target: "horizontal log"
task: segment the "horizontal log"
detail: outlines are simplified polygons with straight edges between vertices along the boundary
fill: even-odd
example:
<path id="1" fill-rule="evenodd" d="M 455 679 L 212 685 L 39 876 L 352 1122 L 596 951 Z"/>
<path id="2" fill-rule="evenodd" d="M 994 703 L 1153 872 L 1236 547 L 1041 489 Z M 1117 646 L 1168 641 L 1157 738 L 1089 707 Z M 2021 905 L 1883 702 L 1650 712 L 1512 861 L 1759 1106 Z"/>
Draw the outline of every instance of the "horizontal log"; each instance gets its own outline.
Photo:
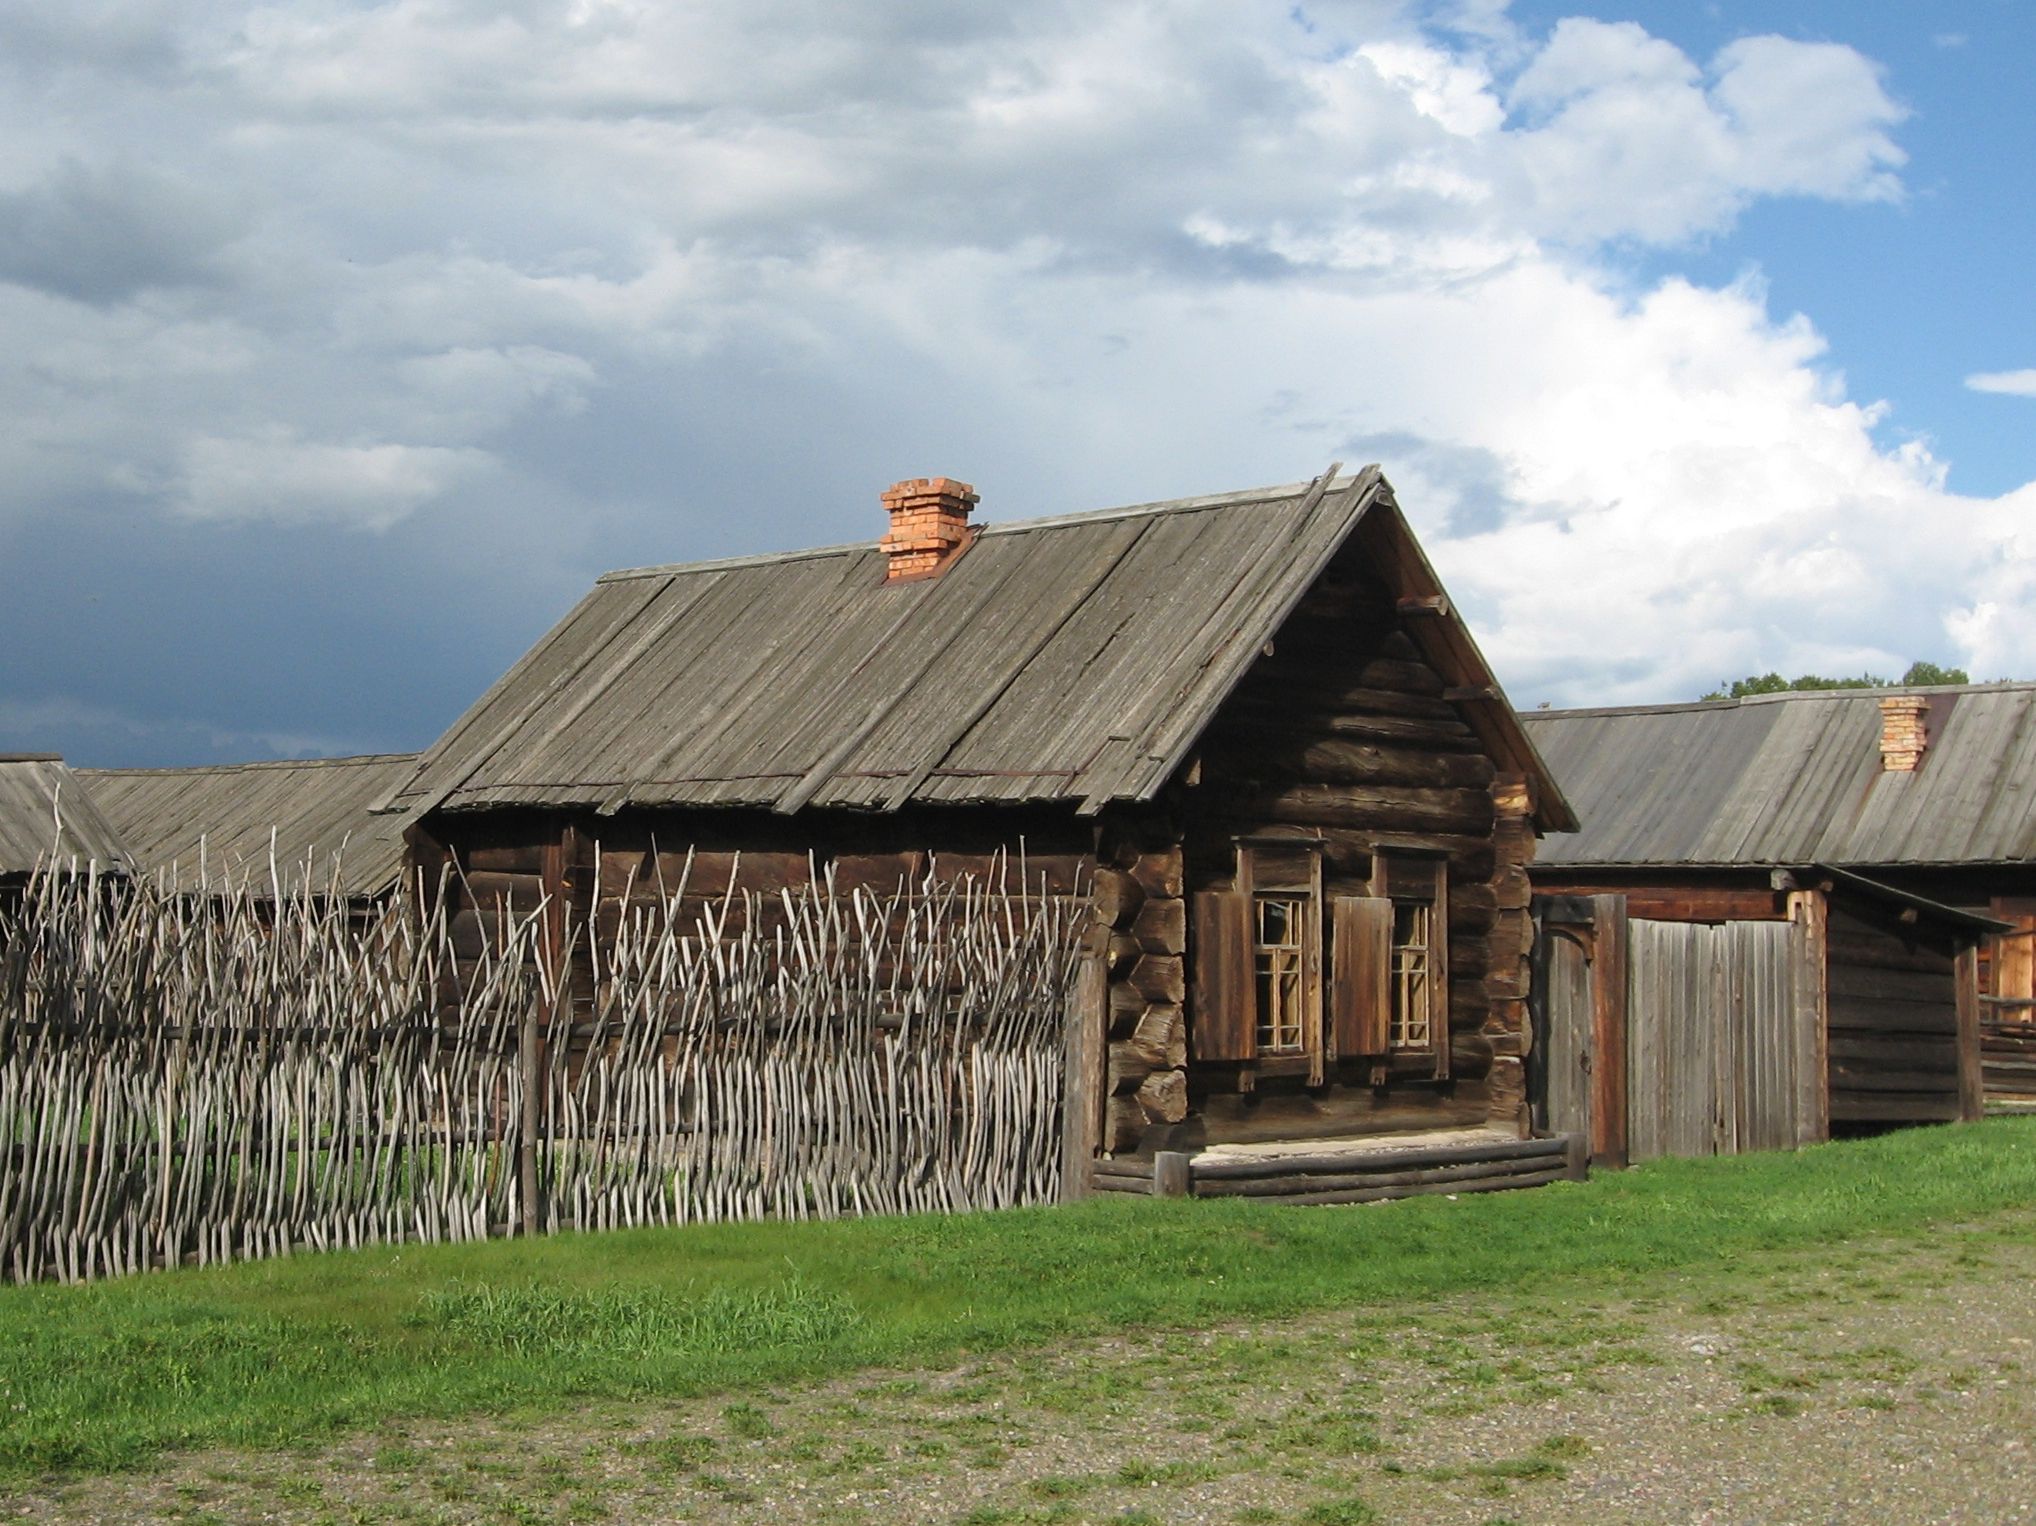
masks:
<path id="1" fill-rule="evenodd" d="M 919 852 L 879 853 L 838 855 L 827 864 L 837 893 L 865 889 L 882 896 L 889 896 L 920 882 L 926 872 L 926 855 Z M 942 871 L 952 867 L 943 860 Z"/>
<path id="2" fill-rule="evenodd" d="M 1178 1070 L 1153 1071 L 1136 1092 L 1136 1098 L 1151 1123 L 1178 1123 L 1186 1117 L 1189 1106 L 1189 1092 L 1185 1074 Z"/>
<path id="3" fill-rule="evenodd" d="M 1144 1109 L 1135 1096 L 1111 1096 L 1105 1106 L 1102 1139 L 1102 1148 L 1111 1154 L 1122 1154 L 1138 1149 L 1151 1126 Z"/>
<path id="4" fill-rule="evenodd" d="M 1922 1004 L 1949 1004 L 1955 1001 L 1955 985 L 1952 971 L 1897 970 L 1850 965 L 1832 965 L 1827 972 L 1827 986 L 1833 997 L 1912 1001 Z"/>
<path id="5" fill-rule="evenodd" d="M 1451 713 L 1446 716 L 1397 713 L 1402 707 L 1377 704 L 1355 690 L 1343 696 L 1349 703 L 1311 702 L 1287 693 L 1256 701 L 1242 696 L 1226 709 L 1223 725 L 1249 732 L 1267 727 L 1302 730 L 1311 735 L 1330 735 L 1365 741 L 1405 745 L 1438 752 L 1481 753 L 1485 750 L 1477 735 L 1440 700 L 1432 702 Z"/>
<path id="6" fill-rule="evenodd" d="M 1146 953 L 1139 956 L 1126 978 L 1126 982 L 1149 1002 L 1175 1004 L 1183 1003 L 1186 995 L 1184 961 L 1181 956 Z"/>
<path id="7" fill-rule="evenodd" d="M 1846 966 L 1880 970 L 1919 972 L 1949 976 L 1954 962 L 1947 955 L 1927 948 L 1908 946 L 1893 938 L 1866 933 L 1832 931 L 1827 934 L 1827 957 L 1833 970 Z"/>
<path id="8" fill-rule="evenodd" d="M 1212 796 L 1208 807 L 1221 817 L 1311 826 L 1373 829 L 1395 832 L 1477 836 L 1489 833 L 1494 812 L 1490 796 L 1481 791 L 1395 789 L 1298 784 L 1280 788 Z"/>
<path id="9" fill-rule="evenodd" d="M 1494 771 L 1491 761 L 1480 754 L 1445 752 L 1338 737 L 1299 736 L 1237 737 L 1225 744 L 1207 749 L 1210 771 L 1226 779 L 1273 781 L 1307 781 L 1330 784 L 1405 786 L 1419 788 L 1489 788 Z"/>
<path id="10" fill-rule="evenodd" d="M 1870 1060 L 1857 1060 L 1831 1065 L 1831 1087 L 1850 1093 L 1893 1093 L 1940 1095 L 1957 1098 L 1958 1068 L 1954 1054 L 1948 1064 L 1923 1064 L 1915 1065 L 1877 1064 Z"/>
<path id="11" fill-rule="evenodd" d="M 1101 867 L 1096 870 L 1091 893 L 1099 921 L 1108 927 L 1124 927 L 1130 923 L 1144 903 L 1145 893 L 1129 872 L 1115 867 Z"/>
<path id="12" fill-rule="evenodd" d="M 1532 1188 L 1567 1179 L 1569 1174 L 1567 1166 L 1497 1177 L 1488 1176 L 1453 1182 L 1443 1182 L 1386 1187 L 1346 1189 L 1281 1195 L 1277 1201 L 1294 1206 L 1328 1206 L 1389 1201 L 1412 1196 L 1440 1194 L 1456 1195 L 1464 1193 Z"/>
<path id="13" fill-rule="evenodd" d="M 1928 1069 L 1941 1068 L 1955 1075 L 1957 1060 L 1957 1044 L 1955 1032 L 1932 1037 L 1899 1037 L 1840 1030 L 1831 1034 L 1828 1041 L 1829 1057 L 1835 1066 L 1842 1062 L 1901 1066 L 1914 1065 Z"/>
<path id="14" fill-rule="evenodd" d="M 1439 1167 L 1366 1170 L 1341 1173 L 1286 1174 L 1244 1179 L 1207 1178 L 1197 1169 L 1194 1182 L 1195 1196 L 1214 1197 L 1228 1196 L 1281 1197 L 1345 1190 L 1411 1186 L 1422 1184 L 1449 1184 L 1541 1173 L 1566 1165 L 1566 1155 L 1560 1150 L 1516 1160 L 1483 1160 Z"/>
<path id="15" fill-rule="evenodd" d="M 1113 979 L 1125 976 L 1144 951 L 1139 939 L 1130 931 L 1111 931 L 1107 941 L 1107 963 Z"/>
<path id="16" fill-rule="evenodd" d="M 1097 1193 L 1150 1196 L 1152 1192 L 1152 1179 L 1149 1174 L 1142 1178 L 1127 1176 L 1099 1174 L 1092 1178 L 1091 1189 Z"/>
<path id="17" fill-rule="evenodd" d="M 1278 1091 L 1262 1076 L 1251 1094 L 1216 1089 L 1227 1079 L 1215 1073 L 1200 1072 L 1196 1080 L 1207 1089 L 1198 1102 L 1205 1138 L 1210 1144 L 1344 1139 L 1353 1134 L 1480 1126 L 1489 1116 L 1488 1083 L 1465 1080 L 1448 1089 L 1391 1089 L 1381 1098 L 1369 1086 L 1337 1084 L 1319 1091 Z"/>
<path id="18" fill-rule="evenodd" d="M 1450 1036 L 1450 1074 L 1459 1079 L 1481 1079 L 1490 1073 L 1495 1056 L 1492 1041 L 1479 1032 L 1452 1032 Z"/>
<path id="19" fill-rule="evenodd" d="M 1130 932 L 1135 945 L 1148 953 L 1178 956 L 1186 951 L 1187 903 L 1176 894 L 1172 897 L 1148 899 L 1132 921 Z M 1176 868 L 1175 881 L 1181 876 Z"/>
<path id="20" fill-rule="evenodd" d="M 1843 1030 L 1924 1035 L 1953 1033 L 1956 1027 L 1955 1009 L 1949 1001 L 1933 1005 L 1898 1000 L 1886 1001 L 1854 996 L 1830 1000 L 1828 1024 L 1833 1034 Z"/>
<path id="21" fill-rule="evenodd" d="M 1394 1170 L 1433 1169 L 1482 1162 L 1564 1158 L 1565 1143 L 1560 1137 L 1516 1140 L 1496 1136 L 1490 1141 L 1389 1151 L 1357 1144 L 1347 1149 L 1277 1157 L 1241 1158 L 1198 1162 L 1195 1168 L 1196 1179 L 1259 1179 L 1270 1176 L 1354 1171 L 1365 1162 L 1388 1162 Z"/>
<path id="22" fill-rule="evenodd" d="M 539 875 L 543 868 L 543 847 L 539 843 L 474 845 L 457 849 L 457 860 L 469 875 L 478 872 L 503 872 Z"/>
<path id="23" fill-rule="evenodd" d="M 1829 1116 L 1833 1122 L 1949 1122 L 1959 1120 L 1960 1110 L 1956 1095 L 1897 1096 L 1833 1090 L 1829 1103 Z"/>
<path id="24" fill-rule="evenodd" d="M 1126 981 L 1111 981 L 1108 992 L 1109 1028 L 1113 1034 L 1128 1035 L 1142 1018 L 1151 1001 Z"/>
<path id="25" fill-rule="evenodd" d="M 1108 1095 L 1121 1096 L 1136 1093 L 1155 1071 L 1162 1068 L 1153 1055 L 1129 1039 L 1111 1041 L 1108 1047 L 1105 1088 Z"/>
<path id="26" fill-rule="evenodd" d="M 1177 843 L 1162 850 L 1140 853 L 1127 868 L 1129 873 L 1148 897 L 1177 900 L 1184 892 L 1184 861 L 1182 849 Z"/>
<path id="27" fill-rule="evenodd" d="M 494 908 L 506 902 L 519 912 L 534 911 L 543 899 L 543 881 L 540 875 L 489 871 L 469 871 L 461 881 L 460 896 L 470 905 Z"/>
<path id="28" fill-rule="evenodd" d="M 1177 1005 L 1156 1004 L 1147 1007 L 1130 1038 L 1132 1045 L 1150 1057 L 1153 1068 L 1181 1068 L 1187 1061 L 1186 1024 L 1182 1008 Z"/>
<path id="29" fill-rule="evenodd" d="M 1086 855 L 1067 853 L 1020 853 L 1015 846 L 1001 853 L 963 853 L 934 850 L 928 857 L 932 872 L 939 883 L 955 883 L 967 878 L 987 886 L 1004 885 L 1011 891 L 1031 895 L 1065 896 L 1086 891 L 1093 876 L 1093 864 Z"/>

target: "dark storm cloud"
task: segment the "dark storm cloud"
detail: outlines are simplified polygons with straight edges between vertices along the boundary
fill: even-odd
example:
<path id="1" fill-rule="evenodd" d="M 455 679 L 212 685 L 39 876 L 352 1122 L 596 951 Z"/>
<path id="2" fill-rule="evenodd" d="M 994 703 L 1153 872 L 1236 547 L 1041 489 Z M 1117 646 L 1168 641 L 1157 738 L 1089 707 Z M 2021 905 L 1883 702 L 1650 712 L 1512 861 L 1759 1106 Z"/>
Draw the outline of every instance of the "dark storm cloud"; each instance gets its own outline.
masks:
<path id="1" fill-rule="evenodd" d="M 123 301 L 147 289 L 205 284 L 216 278 L 211 260 L 234 232 L 228 220 L 189 187 L 127 167 L 92 169 L 73 160 L 25 191 L 0 194 L 0 278 L 78 301 L 101 304 Z"/>

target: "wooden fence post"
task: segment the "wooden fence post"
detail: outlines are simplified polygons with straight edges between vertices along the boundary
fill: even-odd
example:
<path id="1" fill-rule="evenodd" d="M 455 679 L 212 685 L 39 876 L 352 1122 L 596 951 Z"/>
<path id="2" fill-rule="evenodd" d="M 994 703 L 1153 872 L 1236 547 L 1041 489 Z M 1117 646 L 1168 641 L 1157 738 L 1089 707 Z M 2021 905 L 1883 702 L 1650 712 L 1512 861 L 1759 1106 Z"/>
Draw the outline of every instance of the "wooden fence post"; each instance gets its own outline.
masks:
<path id="1" fill-rule="evenodd" d="M 1191 1195 L 1191 1158 L 1186 1152 L 1172 1151 L 1158 1151 L 1154 1156 L 1153 1195 L 1159 1197 L 1186 1197 Z"/>
<path id="2" fill-rule="evenodd" d="M 1955 1012 L 1958 1074 L 1959 1116 L 1962 1121 L 1976 1121 L 1984 1117 L 1985 1105 L 1983 1060 L 1978 981 L 1979 952 L 1976 945 L 1968 944 L 1958 950 L 1955 962 Z"/>
<path id="3" fill-rule="evenodd" d="M 1074 980 L 1066 1031 L 1060 1200 L 1069 1201 L 1090 1195 L 1093 1165 L 1101 1145 L 1101 1110 L 1104 1104 L 1104 1038 L 1108 1015 L 1108 969 L 1103 952 L 1108 930 L 1098 925 L 1085 938 L 1081 966 Z"/>

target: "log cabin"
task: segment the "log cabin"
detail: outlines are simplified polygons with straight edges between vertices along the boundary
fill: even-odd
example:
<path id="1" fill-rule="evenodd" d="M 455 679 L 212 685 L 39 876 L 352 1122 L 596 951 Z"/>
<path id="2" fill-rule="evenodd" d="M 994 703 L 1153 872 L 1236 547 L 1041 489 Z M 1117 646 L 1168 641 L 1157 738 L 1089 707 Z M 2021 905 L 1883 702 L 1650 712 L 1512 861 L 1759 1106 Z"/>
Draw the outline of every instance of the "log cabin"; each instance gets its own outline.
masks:
<path id="1" fill-rule="evenodd" d="M 244 890 L 258 899 L 304 887 L 319 897 L 338 897 L 364 914 L 396 892 L 405 865 L 404 818 L 369 809 L 415 767 L 416 754 L 387 754 L 193 767 L 80 769 L 80 778 L 129 850 L 136 867 L 182 894 Z"/>
<path id="2" fill-rule="evenodd" d="M 950 478 L 910 479 L 882 494 L 889 532 L 873 543 L 609 573 L 433 746 L 381 804 L 409 820 L 414 865 L 434 883 L 449 865 L 454 933 L 477 939 L 489 920 L 541 896 L 569 908 L 557 938 L 608 938 L 627 895 L 687 878 L 688 894 L 806 885 L 819 872 L 844 889 L 975 872 L 1020 854 L 1029 886 L 1092 903 L 1091 953 L 1071 1021 L 1065 1127 L 1072 1159 L 1151 1160 L 1220 1144 L 1465 1128 L 1525 1136 L 1529 863 L 1538 835 L 1575 822 L 1377 469 L 1330 471 L 1303 483 L 1058 517 L 979 525 L 974 488 Z"/>
<path id="3" fill-rule="evenodd" d="M 1616 1152 L 1621 1118 L 1631 1125 L 1633 1154 L 1695 1153 L 1803 1142 L 1848 1129 L 1974 1116 L 1986 1098 L 2036 1097 L 2036 1026 L 2031 1026 L 2030 947 L 2036 917 L 2036 685 L 2003 684 L 1906 690 L 1794 692 L 1709 703 L 1528 713 L 1523 723 L 1577 801 L 1582 830 L 1549 837 L 1531 872 L 1548 930 L 1540 955 L 1557 999 L 1537 1005 L 1560 1024 L 1563 993 L 1599 977 L 1588 965 L 1605 953 L 1603 984 L 1625 991 L 1626 1063 L 1615 1063 L 1616 1033 L 1597 1033 L 1598 1153 Z M 1559 1062 L 1589 1054 L 1589 1042 L 1556 1034 L 1542 1047 L 1558 1113 L 1571 1082 Z"/>

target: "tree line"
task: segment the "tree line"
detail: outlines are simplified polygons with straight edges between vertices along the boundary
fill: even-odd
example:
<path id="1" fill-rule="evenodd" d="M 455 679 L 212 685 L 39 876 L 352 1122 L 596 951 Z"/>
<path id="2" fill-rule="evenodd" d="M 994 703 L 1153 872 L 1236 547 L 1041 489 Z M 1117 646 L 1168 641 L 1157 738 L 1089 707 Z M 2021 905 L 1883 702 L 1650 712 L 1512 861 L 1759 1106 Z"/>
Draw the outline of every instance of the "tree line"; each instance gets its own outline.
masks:
<path id="1" fill-rule="evenodd" d="M 1852 677 L 1829 677 L 1809 673 L 1789 680 L 1775 671 L 1722 683 L 1719 688 L 1699 696 L 1704 701 L 1735 699 L 1782 692 L 1903 688 L 1968 684 L 1973 682 L 1965 669 L 1943 666 L 1927 661 L 1915 661 L 1897 680 L 1867 673 Z"/>

